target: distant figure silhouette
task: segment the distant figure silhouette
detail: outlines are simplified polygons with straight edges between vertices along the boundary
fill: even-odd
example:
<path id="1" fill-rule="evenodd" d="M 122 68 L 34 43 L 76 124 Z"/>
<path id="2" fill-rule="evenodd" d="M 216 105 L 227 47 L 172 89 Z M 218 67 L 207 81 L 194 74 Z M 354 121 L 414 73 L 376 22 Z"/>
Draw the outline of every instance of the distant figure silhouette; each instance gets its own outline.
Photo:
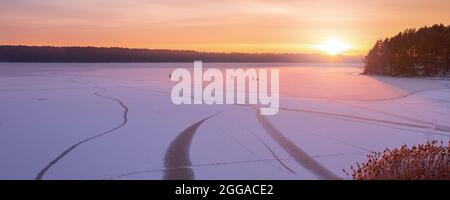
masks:
<path id="1" fill-rule="evenodd" d="M 169 79 L 171 79 L 171 73 L 169 73 Z"/>

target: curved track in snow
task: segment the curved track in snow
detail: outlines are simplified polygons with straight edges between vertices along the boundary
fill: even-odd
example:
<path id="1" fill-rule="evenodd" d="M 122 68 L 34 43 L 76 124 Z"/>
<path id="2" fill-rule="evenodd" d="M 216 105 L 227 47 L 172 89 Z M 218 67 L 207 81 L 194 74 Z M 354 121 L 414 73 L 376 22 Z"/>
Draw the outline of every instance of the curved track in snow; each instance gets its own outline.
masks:
<path id="1" fill-rule="evenodd" d="M 129 110 L 127 106 L 120 100 L 116 98 L 103 95 L 100 94 L 94 91 L 94 95 L 107 99 L 115 101 L 123 108 L 122 121 L 121 123 L 113 128 L 101 133 L 91 137 L 85 139 L 75 144 L 74 144 L 65 150 L 55 158 L 51 161 L 42 169 L 38 173 L 35 178 L 37 180 L 41 180 L 49 169 L 52 167 L 63 158 L 67 155 L 73 150 L 79 146 L 85 143 L 100 137 L 108 134 L 122 127 L 127 124 L 128 120 L 128 112 Z"/>
<path id="2" fill-rule="evenodd" d="M 326 179 L 338 179 L 340 178 L 319 163 L 291 141 L 287 138 L 270 123 L 265 116 L 261 115 L 256 111 L 256 116 L 258 121 L 261 125 L 272 138 L 299 164 L 309 171 L 314 174 L 319 178 Z"/>
<path id="3" fill-rule="evenodd" d="M 190 166 L 192 166 L 189 153 L 192 140 L 198 128 L 202 123 L 218 114 L 216 113 L 201 120 L 193 124 L 179 133 L 177 137 L 171 142 L 165 154 L 164 161 L 164 166 L 165 170 L 163 179 L 168 180 L 191 180 L 195 178 L 194 172 Z M 176 170 L 170 170 L 172 169 L 178 169 Z"/>

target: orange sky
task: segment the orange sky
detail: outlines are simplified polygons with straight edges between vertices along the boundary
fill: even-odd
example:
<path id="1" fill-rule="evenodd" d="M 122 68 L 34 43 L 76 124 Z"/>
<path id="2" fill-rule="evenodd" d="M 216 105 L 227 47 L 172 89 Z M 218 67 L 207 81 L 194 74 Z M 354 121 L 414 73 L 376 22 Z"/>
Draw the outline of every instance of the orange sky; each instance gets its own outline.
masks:
<path id="1" fill-rule="evenodd" d="M 204 0 L 6 0 L 0 0 L 0 44 L 50 45 L 61 46 L 116 46 L 140 48 L 191 49 L 195 50 L 227 52 L 233 51 L 248 52 L 288 52 L 315 53 L 319 51 L 313 46 L 331 37 L 336 37 L 350 44 L 352 48 L 346 53 L 353 55 L 365 54 L 377 39 L 392 35 L 409 27 L 417 27 L 439 23 L 450 24 L 450 0 L 380 0 L 376 1 L 324 0 L 280 0 L 276 1 L 264 0 L 230 0 L 224 1 Z"/>

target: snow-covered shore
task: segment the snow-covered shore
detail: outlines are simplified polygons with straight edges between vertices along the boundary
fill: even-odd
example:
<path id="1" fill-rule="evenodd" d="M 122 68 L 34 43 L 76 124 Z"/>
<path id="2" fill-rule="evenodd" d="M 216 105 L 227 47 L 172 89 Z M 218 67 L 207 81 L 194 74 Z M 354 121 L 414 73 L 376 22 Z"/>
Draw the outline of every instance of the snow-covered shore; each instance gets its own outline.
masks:
<path id="1" fill-rule="evenodd" d="M 448 141 L 450 137 L 450 81 L 357 75 L 361 70 L 358 65 L 344 64 L 205 64 L 204 67 L 253 67 L 261 65 L 280 68 L 280 110 L 276 116 L 260 116 L 251 106 L 227 105 L 174 105 L 170 100 L 170 90 L 175 83 L 169 81 L 168 74 L 176 67 L 192 68 L 192 63 L 88 64 L 24 64 L 0 63 L 0 179 L 152 179 L 175 178 L 216 179 L 311 179 L 350 178 L 343 173 L 341 169 L 349 169 L 351 165 L 365 160 L 367 153 L 406 144 L 411 145 L 434 139 Z"/>

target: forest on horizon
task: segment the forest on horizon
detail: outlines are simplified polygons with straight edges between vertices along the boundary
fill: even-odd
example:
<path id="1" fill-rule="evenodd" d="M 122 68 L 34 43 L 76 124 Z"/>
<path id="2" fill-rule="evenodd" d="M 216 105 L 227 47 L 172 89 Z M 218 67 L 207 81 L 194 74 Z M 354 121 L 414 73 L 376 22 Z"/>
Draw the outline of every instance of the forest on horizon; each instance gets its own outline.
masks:
<path id="1" fill-rule="evenodd" d="M 201 60 L 205 62 L 311 62 L 327 62 L 331 61 L 336 62 L 362 62 L 362 56 L 352 56 L 340 55 L 332 56 L 317 54 L 293 53 L 226 53 L 204 52 L 189 50 L 142 49 L 137 49 L 114 47 L 63 47 L 41 46 L 0 45 L 0 62 L 95 62 L 186 62 L 192 62 L 195 60 Z"/>

